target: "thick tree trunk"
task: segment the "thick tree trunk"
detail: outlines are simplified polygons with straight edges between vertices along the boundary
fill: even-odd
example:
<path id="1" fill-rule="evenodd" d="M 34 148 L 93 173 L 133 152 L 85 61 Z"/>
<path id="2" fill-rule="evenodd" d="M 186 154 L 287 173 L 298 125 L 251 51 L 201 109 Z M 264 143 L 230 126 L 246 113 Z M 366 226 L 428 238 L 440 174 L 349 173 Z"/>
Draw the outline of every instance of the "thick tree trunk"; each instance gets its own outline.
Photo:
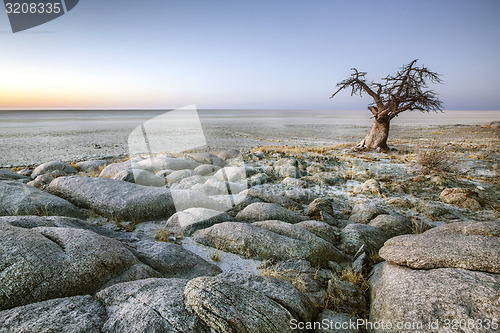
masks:
<path id="1" fill-rule="evenodd" d="M 387 142 L 388 137 L 389 133 L 390 124 L 390 120 L 382 121 L 375 119 L 373 124 L 368 133 L 365 137 L 355 148 L 362 149 L 366 148 L 371 149 L 388 149 Z"/>

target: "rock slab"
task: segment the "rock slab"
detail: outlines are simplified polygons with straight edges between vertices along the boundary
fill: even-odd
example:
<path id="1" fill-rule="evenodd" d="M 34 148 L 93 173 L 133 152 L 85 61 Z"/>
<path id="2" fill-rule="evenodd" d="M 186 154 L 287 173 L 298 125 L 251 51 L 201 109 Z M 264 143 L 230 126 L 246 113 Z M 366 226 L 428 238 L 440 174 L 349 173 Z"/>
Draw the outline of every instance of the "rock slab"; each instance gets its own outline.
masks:
<path id="1" fill-rule="evenodd" d="M 389 262 L 417 269 L 446 268 L 461 268 L 500 274 L 500 237 L 470 234 L 466 235 L 460 232 L 449 232 L 454 229 L 451 224 L 441 227 L 437 227 L 422 234 L 410 235 L 403 235 L 389 239 L 381 249 L 379 255 Z M 458 231 L 467 230 L 467 223 L 463 223 L 455 229 Z M 477 222 L 469 222 L 468 224 L 478 229 Z M 494 224 L 500 224 L 493 220 L 490 224 L 490 230 L 492 230 Z M 484 227 L 481 232 L 484 232 Z"/>
<path id="2" fill-rule="evenodd" d="M 299 321 L 311 321 L 315 313 L 314 308 L 306 296 L 302 294 L 292 285 L 285 281 L 267 277 L 237 274 L 222 274 L 216 277 L 201 277 L 189 281 L 184 292 L 187 306 L 193 310 L 213 332 L 230 332 L 234 333 L 243 332 L 253 333 L 262 332 L 292 332 L 290 325 L 290 320 L 295 319 Z"/>
<path id="3" fill-rule="evenodd" d="M 134 268 L 148 270 L 118 241 L 98 235 L 90 231 L 70 228 L 39 227 L 31 229 L 24 229 L 5 223 L 0 223 L 0 284 L 0 310 L 54 298 L 71 296 L 95 292 L 103 285 Z M 149 273 L 155 272 L 149 267 Z"/>
<path id="4" fill-rule="evenodd" d="M 56 196 L 39 190 L 33 187 L 14 181 L 0 181 L 0 216 L 11 215 L 47 215 L 66 216 L 80 218 L 84 218 L 88 215 L 69 202 Z"/>
<path id="5" fill-rule="evenodd" d="M 460 330 L 451 330 L 450 325 L 446 326 L 446 322 L 457 322 L 479 321 L 483 323 L 496 321 L 498 323 L 498 316 L 500 312 L 500 275 L 454 268 L 445 268 L 426 270 L 413 270 L 409 268 L 395 265 L 385 262 L 377 265 L 372 271 L 369 281 L 371 295 L 370 322 L 378 322 L 391 323 L 392 327 L 390 330 L 373 330 L 373 332 L 391 332 L 398 333 L 409 332 L 495 332 L 495 329 L 476 326 L 470 329 Z M 412 329 L 397 328 L 398 323 L 414 325 Z M 429 326 L 437 323 L 438 327 Z"/>

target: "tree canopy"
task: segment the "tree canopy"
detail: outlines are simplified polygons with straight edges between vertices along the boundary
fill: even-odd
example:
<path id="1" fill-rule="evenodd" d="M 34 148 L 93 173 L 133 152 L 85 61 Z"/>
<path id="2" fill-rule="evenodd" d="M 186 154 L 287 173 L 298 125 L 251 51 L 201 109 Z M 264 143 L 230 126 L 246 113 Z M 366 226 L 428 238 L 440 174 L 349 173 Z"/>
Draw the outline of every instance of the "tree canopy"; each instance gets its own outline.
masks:
<path id="1" fill-rule="evenodd" d="M 442 103 L 438 98 L 436 93 L 432 90 L 428 90 L 428 82 L 435 83 L 441 83 L 440 74 L 433 72 L 424 66 L 419 67 L 415 65 L 419 59 L 416 59 L 404 66 L 394 75 L 389 75 L 382 79 L 383 83 L 369 81 L 365 78 L 366 72 L 360 72 L 355 68 L 351 68 L 354 72 L 350 77 L 342 81 L 337 84 L 338 90 L 333 93 L 330 98 L 333 98 L 336 94 L 345 89 L 351 88 L 351 95 L 357 95 L 361 96 L 364 92 L 373 98 L 373 102 L 368 107 L 375 119 L 381 122 L 388 122 L 402 112 L 414 110 L 425 112 L 436 111 L 434 112 L 442 111 Z"/>

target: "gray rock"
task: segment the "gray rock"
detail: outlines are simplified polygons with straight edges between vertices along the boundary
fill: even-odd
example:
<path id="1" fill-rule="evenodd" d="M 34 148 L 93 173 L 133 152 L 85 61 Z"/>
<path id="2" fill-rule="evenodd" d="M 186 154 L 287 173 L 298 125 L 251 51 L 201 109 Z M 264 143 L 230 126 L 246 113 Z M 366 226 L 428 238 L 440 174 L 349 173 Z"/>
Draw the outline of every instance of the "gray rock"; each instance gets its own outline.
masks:
<path id="1" fill-rule="evenodd" d="M 307 182 L 306 182 L 303 180 L 295 178 L 289 177 L 287 177 L 281 181 L 281 184 L 287 187 L 298 188 L 303 188 L 307 187 Z"/>
<path id="2" fill-rule="evenodd" d="M 123 181 L 115 180 L 104 178 L 97 178 L 72 176 L 74 177 L 62 177 L 58 178 L 51 183 L 48 188 L 48 192 L 68 200 L 77 206 L 92 209 L 100 215 L 110 218 L 115 218 L 119 220 L 129 220 L 134 219 L 137 221 L 149 220 L 157 218 L 168 218 L 175 212 L 175 208 L 170 189 L 162 188 L 148 187 Z"/>
<path id="3" fill-rule="evenodd" d="M 364 244 L 356 253 L 353 258 L 352 267 L 351 267 L 353 271 L 359 274 L 363 275 L 367 275 L 368 271 L 369 271 L 370 261 L 370 253 L 368 247 Z"/>
<path id="4" fill-rule="evenodd" d="M 233 208 L 228 211 L 228 215 L 235 216 L 242 210 L 246 207 L 253 203 L 263 202 L 262 200 L 256 197 L 245 195 L 246 191 L 242 191 L 234 197 L 237 204 L 235 204 Z"/>
<path id="5" fill-rule="evenodd" d="M 236 149 L 232 149 L 230 150 L 225 150 L 219 153 L 218 156 L 220 158 L 224 160 L 225 161 L 238 157 L 240 155 L 240 151 Z"/>
<path id="6" fill-rule="evenodd" d="M 352 209 L 352 211 L 348 221 L 350 223 L 361 223 L 365 224 L 377 216 L 381 214 L 388 214 L 384 209 L 378 207 L 371 203 L 362 203 L 360 204 L 356 204 Z"/>
<path id="7" fill-rule="evenodd" d="M 314 329 L 313 333 L 360 333 L 355 324 L 357 319 L 348 316 L 344 314 L 339 313 L 326 309 L 321 312 L 316 320 L 316 323 L 322 323 L 321 327 Z"/>
<path id="8" fill-rule="evenodd" d="M 200 257 L 185 249 L 181 246 L 173 243 L 160 242 L 146 239 L 130 243 L 132 253 L 142 262 L 153 268 L 162 274 L 164 278 L 169 278 L 173 277 L 177 278 L 190 279 L 201 276 L 209 276 L 221 273 L 220 268 L 204 260 Z"/>
<path id="9" fill-rule="evenodd" d="M 0 309 L 4 309 L 54 298 L 93 293 L 103 285 L 125 273 L 134 267 L 147 269 L 118 241 L 98 235 L 90 231 L 71 228 L 59 228 L 41 227 L 30 229 L 19 228 L 5 223 L 0 223 L 0 266 L 2 270 L 0 277 L 0 284 L 2 288 L 0 295 Z M 153 270 L 149 267 L 149 273 L 154 274 Z"/>
<path id="10" fill-rule="evenodd" d="M 500 128 L 500 121 L 493 121 L 489 123 L 489 127 L 491 128 L 495 128 L 496 129 Z"/>
<path id="11" fill-rule="evenodd" d="M 223 203 L 213 200 L 206 195 L 200 192 L 192 190 L 175 190 L 171 190 L 171 191 L 175 204 L 176 211 L 182 211 L 194 207 L 206 208 L 221 211 L 229 210 L 232 206 L 228 203 Z M 238 203 L 235 200 L 234 204 Z"/>
<path id="12" fill-rule="evenodd" d="M 473 190 L 465 188 L 446 188 L 441 192 L 440 196 L 440 200 L 445 203 L 452 204 L 456 205 L 462 208 L 473 210 L 477 210 L 481 208 L 481 204 L 479 203 L 477 193 Z"/>
<path id="13" fill-rule="evenodd" d="M 86 172 L 97 171 L 101 168 L 104 168 L 108 163 L 107 161 L 103 160 L 91 160 L 87 161 L 77 162 L 76 167 L 79 171 Z"/>
<path id="14" fill-rule="evenodd" d="M 71 177 L 60 177 L 53 181 L 48 188 L 49 192 L 64 198 L 78 206 L 91 209 L 103 216 L 120 220 L 131 220 L 142 221 L 160 218 L 168 218 L 177 211 L 193 207 L 203 207 L 222 211 L 226 210 L 227 206 L 211 199 L 201 193 L 193 191 L 179 190 L 170 191 L 169 189 L 143 186 L 127 182 L 103 178 L 93 178 L 89 177 L 83 178 L 75 176 Z"/>
<path id="15" fill-rule="evenodd" d="M 54 177 L 48 174 L 43 174 L 45 175 L 40 175 L 36 177 L 33 181 L 28 182 L 27 185 L 33 186 L 34 187 L 40 190 L 44 190 L 48 184 L 50 184 L 51 181 L 54 180 Z"/>
<path id="16" fill-rule="evenodd" d="M 155 175 L 163 178 L 166 179 L 167 176 L 173 172 L 175 171 L 173 170 L 161 170 L 157 172 L 156 171 Z"/>
<path id="17" fill-rule="evenodd" d="M 95 296 L 106 305 L 108 317 L 102 328 L 102 332 L 198 332 L 203 333 L 208 331 L 199 319 L 185 308 L 184 301 L 184 289 L 188 280 L 171 278 L 173 279 L 148 279 L 118 284 L 112 286 L 98 292 Z"/>
<path id="18" fill-rule="evenodd" d="M 14 181 L 0 181 L 0 215 L 46 215 L 67 216 L 71 217 L 84 218 L 88 216 L 84 211 L 82 211 L 69 202 L 63 199 L 48 193 L 39 190 L 33 187 Z"/>
<path id="19" fill-rule="evenodd" d="M 26 180 L 30 179 L 29 177 L 21 175 L 12 171 L 8 170 L 0 170 L 0 180 Z"/>
<path id="20" fill-rule="evenodd" d="M 305 229 L 319 237 L 329 242 L 335 246 L 340 238 L 340 230 L 324 222 L 312 220 L 307 220 L 302 222 L 300 222 L 295 225 Z"/>
<path id="21" fill-rule="evenodd" d="M 326 167 L 324 163 L 312 162 L 306 169 L 306 171 L 312 174 L 323 172 L 326 170 Z"/>
<path id="22" fill-rule="evenodd" d="M 366 181 L 361 185 L 355 187 L 353 193 L 356 194 L 373 194 L 380 195 L 381 193 L 381 189 L 380 185 L 376 179 L 370 179 Z"/>
<path id="23" fill-rule="evenodd" d="M 211 181 L 213 181 L 217 183 L 218 184 L 215 184 L 211 182 L 204 184 L 195 184 L 189 187 L 191 190 L 200 192 L 204 194 L 209 196 L 218 195 L 223 195 L 227 194 L 227 187 L 224 192 L 221 190 L 225 183 L 214 180 Z M 177 186 L 185 186 L 184 184 L 180 184 Z M 177 188 L 175 185 L 172 187 Z"/>
<path id="24" fill-rule="evenodd" d="M 204 185 L 213 189 L 214 193 L 213 195 L 220 195 L 237 194 L 247 189 L 247 185 L 243 183 L 233 182 L 224 182 L 219 180 L 215 178 L 209 178 L 205 183 Z"/>
<path id="25" fill-rule="evenodd" d="M 159 156 L 146 159 L 137 163 L 137 167 L 144 169 L 150 172 L 155 173 L 161 170 L 179 170 L 190 169 L 192 170 L 201 165 L 201 163 L 191 160 L 170 157 L 162 156 Z"/>
<path id="26" fill-rule="evenodd" d="M 354 255 L 361 246 L 365 244 L 370 251 L 377 252 L 384 244 L 388 237 L 384 232 L 377 228 L 369 225 L 356 223 L 354 224 L 350 224 L 341 230 L 341 241 L 338 247 L 341 251 L 350 255 Z"/>
<path id="27" fill-rule="evenodd" d="M 194 176 L 187 177 L 182 179 L 178 184 L 187 185 L 191 187 L 197 184 L 203 184 L 207 181 L 207 177 L 206 177 L 199 175 L 192 175 Z"/>
<path id="28" fill-rule="evenodd" d="M 268 267 L 267 268 L 267 272 L 263 270 L 262 275 L 269 274 L 268 276 L 279 276 L 281 280 L 291 281 L 296 286 L 298 286 L 299 290 L 309 296 L 313 304 L 320 306 L 323 302 L 327 292 L 324 292 L 324 285 L 331 276 L 331 271 L 328 272 L 326 281 L 320 275 L 320 270 L 311 266 L 311 263 L 303 259 L 291 259 Z M 319 299 L 316 295 L 320 295 Z"/>
<path id="29" fill-rule="evenodd" d="M 377 265 L 372 271 L 369 281 L 371 297 L 370 316 L 370 322 L 392 323 L 393 327 L 392 332 L 399 333 L 408 332 L 408 329 L 395 329 L 398 323 L 412 323 L 416 325 L 410 331 L 426 332 L 453 331 L 445 329 L 446 321 L 465 322 L 472 321 L 476 323 L 479 319 L 482 323 L 496 321 L 500 312 L 500 287 L 500 275 L 453 268 L 446 268 L 426 270 L 414 270 L 384 262 Z M 460 332 L 492 332 L 491 327 L 488 329 L 477 327 Z M 436 322 L 440 323 L 438 327 L 432 327 Z"/>
<path id="30" fill-rule="evenodd" d="M 367 302 L 363 291 L 356 285 L 350 282 L 342 280 L 334 276 L 328 283 L 327 292 L 328 298 L 332 303 L 333 307 L 345 313 L 351 314 L 354 313 L 360 315 L 367 310 Z"/>
<path id="31" fill-rule="evenodd" d="M 444 216 L 451 213 L 442 203 L 438 202 L 434 202 L 430 201 L 420 200 L 415 205 L 416 208 L 419 213 L 423 213 L 428 217 L 434 218 L 433 219 Z"/>
<path id="32" fill-rule="evenodd" d="M 116 175 L 120 173 L 127 172 L 128 174 L 128 170 L 132 168 L 132 161 L 129 160 L 124 162 L 118 163 L 112 163 L 108 165 L 100 172 L 99 177 L 108 178 L 112 178 L 116 176 Z"/>
<path id="33" fill-rule="evenodd" d="M 401 215 L 397 215 L 381 214 L 376 217 L 369 222 L 368 225 L 378 228 L 382 231 L 390 238 L 401 235 L 408 234 L 412 234 L 412 224 L 411 220 Z"/>
<path id="34" fill-rule="evenodd" d="M 168 184 L 178 183 L 179 182 L 183 179 L 194 175 L 199 175 L 196 171 L 187 169 L 188 170 L 180 170 L 174 171 L 171 173 L 166 177 Z"/>
<path id="35" fill-rule="evenodd" d="M 273 169 L 273 173 L 275 177 L 284 178 L 288 177 L 299 178 L 302 176 L 302 173 L 298 166 L 298 163 L 296 159 L 290 158 L 284 158 L 279 160 L 274 164 Z"/>
<path id="36" fill-rule="evenodd" d="M 30 177 L 32 172 L 32 170 L 25 168 L 26 169 L 22 169 L 16 172 L 20 175 Z"/>
<path id="37" fill-rule="evenodd" d="M 58 171 L 66 175 L 79 173 L 76 169 L 69 165 L 59 161 L 51 161 L 53 162 L 48 162 L 40 165 L 34 169 L 31 175 L 32 180 L 33 179 L 40 175 L 45 174 L 56 171 Z"/>
<path id="38" fill-rule="evenodd" d="M 213 177 L 218 180 L 221 181 L 235 182 L 246 183 L 246 176 L 247 178 L 246 169 L 243 167 L 224 167 L 216 172 Z"/>
<path id="39" fill-rule="evenodd" d="M 31 228 L 42 227 L 53 227 L 70 228 L 85 229 L 89 228 L 90 224 L 83 220 L 75 218 L 58 216 L 4 216 L 0 218 L 0 222 L 4 222 L 14 226 L 31 229 Z"/>
<path id="40" fill-rule="evenodd" d="M 200 163 L 204 164 L 215 165 L 221 168 L 225 166 L 226 164 L 224 160 L 211 153 L 205 152 L 207 153 L 192 153 L 186 154 L 187 157 L 192 159 Z"/>
<path id="41" fill-rule="evenodd" d="M 317 195 L 312 192 L 308 190 L 302 189 L 296 189 L 292 190 L 287 190 L 283 193 L 284 197 L 288 198 L 296 202 L 301 203 L 308 204 L 317 198 Z"/>
<path id="42" fill-rule="evenodd" d="M 265 202 L 276 204 L 284 207 L 288 209 L 293 209 L 298 207 L 297 203 L 290 199 L 283 196 L 279 195 L 272 194 L 265 191 L 256 189 L 255 188 L 251 188 L 242 192 L 240 196 L 248 196 L 257 198 Z"/>
<path id="43" fill-rule="evenodd" d="M 109 178 L 117 180 L 121 180 L 145 186 L 162 187 L 166 184 L 164 177 L 157 176 L 145 170 L 140 169 L 128 168 L 130 169 L 119 171 Z"/>
<path id="44" fill-rule="evenodd" d="M 297 223 L 301 221 L 307 220 L 307 218 L 294 212 L 275 204 L 269 203 L 252 203 L 237 214 L 236 218 L 243 221 L 254 221 L 275 220 L 279 220 L 284 221 L 290 223 Z"/>
<path id="45" fill-rule="evenodd" d="M 413 208 L 414 204 L 411 202 L 407 199 L 403 197 L 396 197 L 386 200 L 386 204 L 391 205 L 402 208 L 408 208 L 406 209 Z"/>
<path id="46" fill-rule="evenodd" d="M 223 274 L 216 277 L 201 277 L 189 281 L 185 289 L 186 304 L 215 332 L 290 332 L 290 320 L 295 319 L 299 321 L 311 321 L 315 314 L 312 306 L 307 298 L 301 294 L 288 282 L 267 277 L 244 275 L 227 275 Z"/>
<path id="47" fill-rule="evenodd" d="M 306 214 L 310 217 L 316 219 L 323 221 L 331 225 L 338 225 L 338 223 L 333 216 L 335 213 L 331 201 L 323 198 L 318 198 L 311 202 L 308 206 Z"/>
<path id="48" fill-rule="evenodd" d="M 207 164 L 202 164 L 194 169 L 194 171 L 201 175 L 206 176 L 210 176 L 214 174 L 216 172 L 222 168 L 220 167 L 215 165 Z"/>
<path id="49" fill-rule="evenodd" d="M 40 333 L 59 332 L 90 333 L 100 333 L 106 317 L 106 311 L 99 301 L 95 300 L 89 295 L 77 296 L 49 300 L 22 306 L 7 310 L 0 311 L 0 332 L 36 332 Z"/>
<path id="50" fill-rule="evenodd" d="M 251 186 L 261 185 L 269 182 L 270 180 L 270 178 L 264 173 L 258 173 L 254 175 L 253 175 L 249 178 L 248 179 L 248 186 L 253 187 Z"/>
<path id="51" fill-rule="evenodd" d="M 330 242 L 326 241 L 312 232 L 310 232 L 307 228 L 314 229 L 318 232 L 318 225 L 314 226 L 310 224 L 305 224 L 306 228 L 299 227 L 298 225 L 294 225 L 286 222 L 275 220 L 270 220 L 268 221 L 263 221 L 252 223 L 255 225 L 273 232 L 293 239 L 302 240 L 314 247 L 318 249 L 324 248 L 324 256 L 329 258 L 328 260 L 342 261 L 344 259 L 344 255 Z"/>
<path id="52" fill-rule="evenodd" d="M 328 172 L 319 172 L 321 173 L 316 173 L 312 176 L 303 177 L 303 179 L 319 184 L 319 185 L 330 186 L 338 185 L 345 182 L 345 180 L 340 176 L 336 173 Z"/>
<path id="53" fill-rule="evenodd" d="M 192 236 L 194 240 L 202 244 L 216 248 L 223 248 L 225 251 L 238 254 L 247 257 L 265 260 L 273 258 L 278 260 L 299 259 L 305 259 L 309 261 L 314 265 L 325 264 L 330 260 L 335 258 L 337 253 L 332 245 L 316 237 L 318 241 L 311 244 L 304 240 L 312 238 L 300 235 L 299 239 L 290 238 L 248 223 L 230 222 L 224 222 L 205 229 L 196 231 Z M 299 228 L 306 234 L 306 229 Z"/>
<path id="54" fill-rule="evenodd" d="M 500 223 L 497 219 L 496 221 L 479 221 L 481 222 L 474 221 L 456 222 L 447 224 L 428 230 L 425 234 L 442 233 L 458 233 L 466 236 L 471 235 L 478 235 L 487 236 L 500 237 Z"/>
<path id="55" fill-rule="evenodd" d="M 262 293 L 273 300 L 277 302 L 287 309 L 294 317 L 306 321 L 312 320 L 317 314 L 317 310 L 305 295 L 298 290 L 289 282 L 274 278 L 249 274 L 237 273 L 225 273 L 216 277 L 229 282 L 233 282 L 238 285 L 253 291 Z"/>
<path id="56" fill-rule="evenodd" d="M 449 231 L 441 233 L 438 226 L 433 232 L 414 235 L 406 235 L 390 238 L 380 250 L 380 256 L 390 262 L 410 267 L 416 269 L 447 268 L 461 268 L 496 273 L 500 273 L 500 237 L 477 235 L 466 235 Z"/>
<path id="57" fill-rule="evenodd" d="M 215 224 L 225 222 L 235 221 L 234 218 L 223 212 L 205 208 L 190 208 L 183 211 L 178 212 L 171 216 L 166 223 L 165 227 L 175 233 L 184 235 L 185 236 L 189 236 L 197 230 L 209 227 Z"/>
<path id="58" fill-rule="evenodd" d="M 324 211 L 331 215 L 334 215 L 332 206 L 331 201 L 328 200 L 323 198 L 317 198 L 308 205 L 306 214 L 311 217 L 319 217 L 321 212 Z"/>

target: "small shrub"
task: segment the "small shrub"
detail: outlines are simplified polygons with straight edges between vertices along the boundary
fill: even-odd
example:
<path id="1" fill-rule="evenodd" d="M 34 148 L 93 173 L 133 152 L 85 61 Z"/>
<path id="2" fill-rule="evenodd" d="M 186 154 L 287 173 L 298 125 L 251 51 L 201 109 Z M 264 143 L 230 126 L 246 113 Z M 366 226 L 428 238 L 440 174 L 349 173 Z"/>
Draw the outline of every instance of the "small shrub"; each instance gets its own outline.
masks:
<path id="1" fill-rule="evenodd" d="M 370 251 L 370 257 L 369 255 L 370 260 L 370 264 L 373 265 L 374 265 L 380 262 L 384 261 L 384 259 L 379 255 L 378 251 Z"/>
<path id="2" fill-rule="evenodd" d="M 422 218 L 419 218 L 417 214 L 417 207 L 414 207 L 413 210 L 414 215 L 412 216 L 411 221 L 411 228 L 413 233 L 416 234 L 420 234 L 432 228 L 426 223 L 422 221 Z"/>
<path id="3" fill-rule="evenodd" d="M 170 234 L 168 230 L 166 228 L 160 227 L 157 232 L 155 236 L 155 239 L 162 242 L 170 242 Z"/>
<path id="4" fill-rule="evenodd" d="M 91 177 L 98 177 L 102 171 L 103 171 L 106 166 L 104 164 L 103 166 L 99 166 L 98 169 L 93 169 L 89 171 L 90 178 Z"/>
<path id="5" fill-rule="evenodd" d="M 210 259 L 217 262 L 220 261 L 221 257 L 224 247 L 220 246 L 220 244 L 218 244 L 215 249 L 211 254 L 210 252 Z"/>
<path id="6" fill-rule="evenodd" d="M 42 207 L 38 207 L 40 208 L 34 207 L 37 216 L 44 217 L 52 215 L 48 212 L 47 204 Z"/>
<path id="7" fill-rule="evenodd" d="M 450 172 L 453 163 L 451 155 L 448 153 L 444 147 L 441 148 L 433 141 L 430 146 L 426 149 L 419 152 L 416 157 L 416 163 L 419 168 L 423 174 L 428 174 L 432 172 Z"/>
<path id="8" fill-rule="evenodd" d="M 358 286 L 364 292 L 368 291 L 369 286 L 367 281 L 365 277 L 361 274 L 352 270 L 353 269 L 348 269 L 350 270 L 343 270 L 340 275 L 340 277 L 342 280 L 350 282 Z"/>
<path id="9" fill-rule="evenodd" d="M 292 270 L 288 270 L 282 269 L 279 265 L 275 265 L 263 269 L 261 272 L 261 275 L 275 278 L 287 281 L 293 285 L 300 291 L 304 293 L 306 292 L 306 285 L 304 279 L 304 273 Z"/>

